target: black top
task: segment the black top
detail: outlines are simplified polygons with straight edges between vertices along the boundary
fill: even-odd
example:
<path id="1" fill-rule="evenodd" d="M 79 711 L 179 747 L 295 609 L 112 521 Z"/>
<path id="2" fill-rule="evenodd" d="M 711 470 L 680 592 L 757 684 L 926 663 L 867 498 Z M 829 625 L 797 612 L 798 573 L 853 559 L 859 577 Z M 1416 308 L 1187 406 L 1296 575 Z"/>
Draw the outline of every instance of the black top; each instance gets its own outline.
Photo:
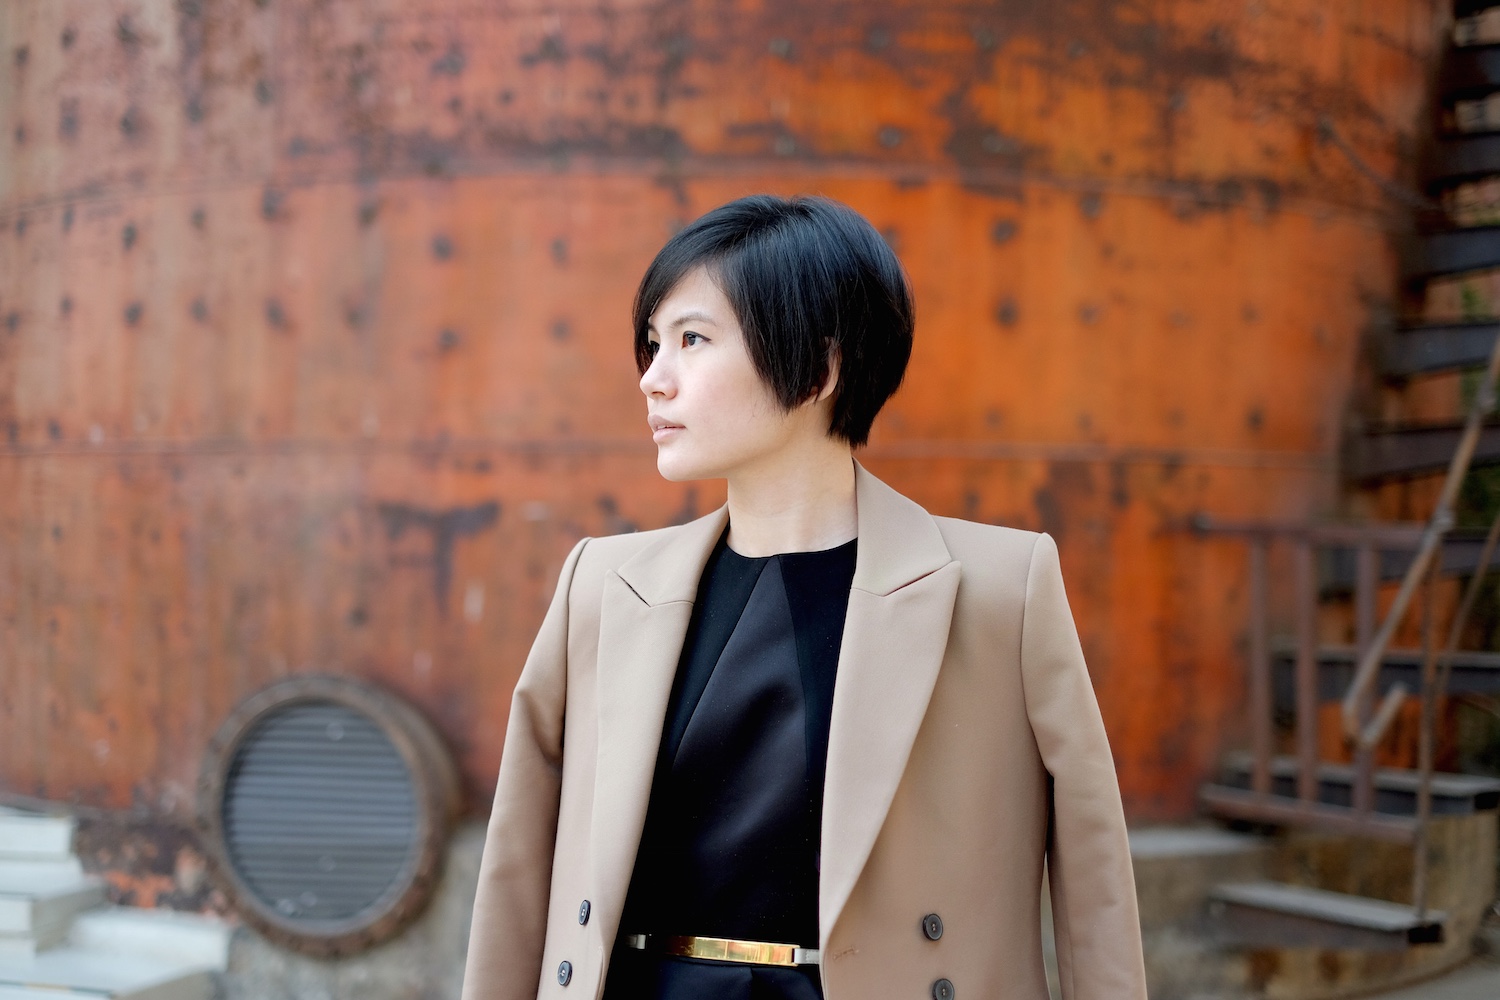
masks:
<path id="1" fill-rule="evenodd" d="M 831 707 L 839 651 L 856 557 L 856 540 L 831 549 L 749 558 L 730 550 L 725 530 L 705 566 L 666 713 L 648 810 L 620 928 L 621 934 L 694 935 L 817 947 L 818 848 Z M 816 967 L 782 968 L 671 958 L 617 946 L 606 987 L 605 1000 L 669 1000 L 744 996 L 804 1000 L 821 996 Z"/>

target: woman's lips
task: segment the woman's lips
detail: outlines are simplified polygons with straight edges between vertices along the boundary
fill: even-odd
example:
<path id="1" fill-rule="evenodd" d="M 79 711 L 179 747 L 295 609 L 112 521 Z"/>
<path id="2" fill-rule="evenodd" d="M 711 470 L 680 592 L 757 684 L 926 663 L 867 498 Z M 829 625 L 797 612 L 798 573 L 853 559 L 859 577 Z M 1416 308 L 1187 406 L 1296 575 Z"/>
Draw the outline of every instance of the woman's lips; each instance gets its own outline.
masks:
<path id="1" fill-rule="evenodd" d="M 658 414 L 648 414 L 648 423 L 653 432 L 653 440 L 658 443 L 671 439 L 676 433 L 684 429 L 682 425 L 675 424 Z"/>

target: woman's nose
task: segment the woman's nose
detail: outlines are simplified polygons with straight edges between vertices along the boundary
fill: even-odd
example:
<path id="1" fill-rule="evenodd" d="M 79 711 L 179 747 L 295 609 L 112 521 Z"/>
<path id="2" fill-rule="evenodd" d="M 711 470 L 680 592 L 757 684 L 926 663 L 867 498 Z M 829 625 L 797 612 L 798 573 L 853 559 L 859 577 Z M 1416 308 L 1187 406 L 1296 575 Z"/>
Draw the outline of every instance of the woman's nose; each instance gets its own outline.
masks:
<path id="1" fill-rule="evenodd" d="M 649 397 L 658 394 L 670 397 L 672 385 L 667 363 L 663 360 L 663 352 L 658 351 L 640 381 L 641 392 Z"/>

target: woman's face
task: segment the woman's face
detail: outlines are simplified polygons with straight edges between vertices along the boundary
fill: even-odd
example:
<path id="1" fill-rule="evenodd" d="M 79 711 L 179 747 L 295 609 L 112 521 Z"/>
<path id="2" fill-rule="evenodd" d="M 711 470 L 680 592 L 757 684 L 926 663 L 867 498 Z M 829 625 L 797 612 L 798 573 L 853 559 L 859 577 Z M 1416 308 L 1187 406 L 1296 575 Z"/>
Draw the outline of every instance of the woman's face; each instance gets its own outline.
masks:
<path id="1" fill-rule="evenodd" d="M 650 319 L 649 340 L 656 346 L 654 358 L 639 382 L 647 401 L 648 419 L 658 451 L 658 470 L 669 482 L 730 477 L 765 463 L 809 431 L 826 437 L 827 415 L 809 402 L 784 412 L 754 367 L 745 339 L 730 303 L 706 270 L 700 267 L 688 272 L 658 305 Z"/>

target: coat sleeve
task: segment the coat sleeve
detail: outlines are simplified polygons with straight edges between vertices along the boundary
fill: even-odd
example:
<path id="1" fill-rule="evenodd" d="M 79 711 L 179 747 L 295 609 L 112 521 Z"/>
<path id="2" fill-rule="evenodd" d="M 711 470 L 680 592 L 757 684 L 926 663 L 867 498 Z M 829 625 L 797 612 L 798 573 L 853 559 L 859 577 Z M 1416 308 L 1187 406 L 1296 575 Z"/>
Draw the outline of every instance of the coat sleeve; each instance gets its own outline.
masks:
<path id="1" fill-rule="evenodd" d="M 1022 627 L 1021 658 L 1026 708 L 1051 787 L 1048 865 L 1061 993 L 1063 1000 L 1146 1000 L 1146 987 L 1137 901 L 1125 822 L 1113 759 L 1064 588 L 1055 540 L 1042 532 L 1034 545 L 1028 574 Z"/>
<path id="2" fill-rule="evenodd" d="M 579 540 L 565 561 L 555 593 L 514 690 L 493 803 L 480 863 L 477 893 L 473 910 L 461 999 L 469 1000 L 533 1000 L 538 995 L 561 792 L 570 590 L 578 560 L 588 539 Z"/>

